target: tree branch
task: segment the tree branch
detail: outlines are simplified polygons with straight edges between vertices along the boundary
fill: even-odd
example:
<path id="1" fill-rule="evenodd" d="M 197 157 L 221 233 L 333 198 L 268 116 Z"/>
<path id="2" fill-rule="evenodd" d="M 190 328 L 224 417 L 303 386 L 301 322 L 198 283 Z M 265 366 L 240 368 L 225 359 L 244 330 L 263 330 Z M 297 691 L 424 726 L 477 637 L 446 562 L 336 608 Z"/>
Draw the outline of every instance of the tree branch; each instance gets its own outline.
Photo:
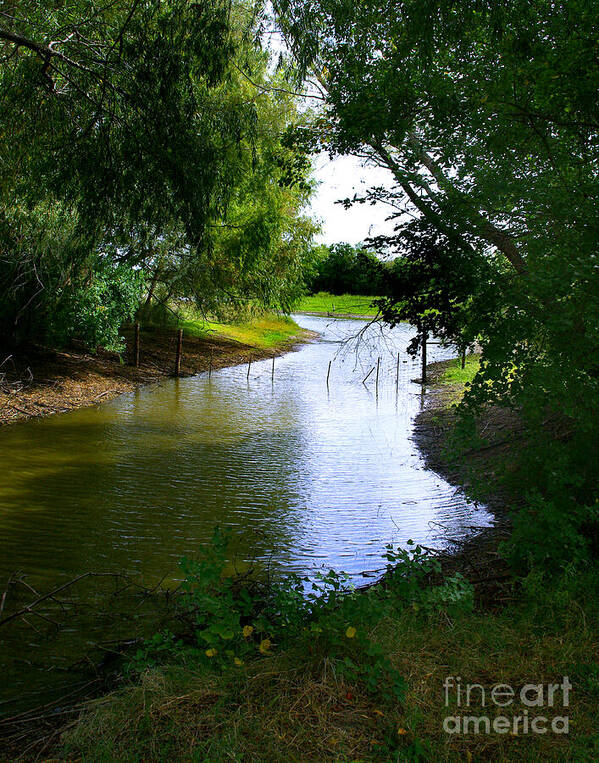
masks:
<path id="1" fill-rule="evenodd" d="M 468 205 L 472 221 L 484 238 L 502 252 L 514 268 L 520 274 L 526 272 L 526 264 L 516 245 L 510 233 L 499 228 L 486 218 L 477 210 L 473 209 L 465 197 L 446 176 L 438 163 L 423 149 L 420 141 L 413 131 L 407 137 L 420 160 L 433 177 L 440 188 L 464 205 Z"/>

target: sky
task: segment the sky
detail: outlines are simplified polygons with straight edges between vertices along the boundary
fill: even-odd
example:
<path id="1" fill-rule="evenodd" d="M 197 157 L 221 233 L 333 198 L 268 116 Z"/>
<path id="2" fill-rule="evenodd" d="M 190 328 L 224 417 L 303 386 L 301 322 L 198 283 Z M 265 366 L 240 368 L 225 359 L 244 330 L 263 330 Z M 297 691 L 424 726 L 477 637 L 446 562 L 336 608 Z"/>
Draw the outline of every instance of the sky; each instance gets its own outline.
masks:
<path id="1" fill-rule="evenodd" d="M 328 153 L 324 152 L 313 158 L 313 177 L 319 184 L 311 202 L 309 212 L 310 216 L 320 222 L 322 230 L 315 238 L 317 243 L 331 244 L 344 242 L 354 244 L 363 242 L 368 236 L 392 232 L 394 226 L 385 220 L 391 210 L 385 205 L 356 204 L 347 210 L 335 202 L 362 192 L 370 186 L 390 186 L 394 184 L 391 172 L 382 168 L 364 166 L 362 160 L 351 156 L 343 156 L 330 159 Z M 281 34 L 277 31 L 272 6 L 267 2 L 267 15 L 272 20 L 272 25 L 264 41 L 273 54 L 272 62 L 273 66 L 279 54 L 288 52 Z"/>
<path id="2" fill-rule="evenodd" d="M 351 156 L 343 156 L 330 159 L 327 153 L 322 153 L 313 159 L 313 176 L 319 183 L 310 205 L 310 215 L 321 222 L 322 232 L 315 237 L 318 243 L 330 244 L 344 242 L 355 244 L 361 242 L 368 236 L 392 232 L 394 225 L 386 220 L 392 210 L 386 205 L 355 204 L 348 211 L 335 201 L 352 196 L 357 192 L 361 195 L 369 186 L 392 185 L 392 176 L 390 172 L 382 168 L 363 166 L 362 160 Z"/>

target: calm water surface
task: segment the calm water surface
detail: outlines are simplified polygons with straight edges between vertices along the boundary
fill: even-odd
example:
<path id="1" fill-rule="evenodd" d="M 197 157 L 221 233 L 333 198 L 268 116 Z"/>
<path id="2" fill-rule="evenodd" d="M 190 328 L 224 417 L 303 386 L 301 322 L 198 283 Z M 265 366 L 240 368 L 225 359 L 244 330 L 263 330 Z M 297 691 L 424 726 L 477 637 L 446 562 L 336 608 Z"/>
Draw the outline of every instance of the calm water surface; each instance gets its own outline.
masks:
<path id="1" fill-rule="evenodd" d="M 424 403 L 420 385 L 410 381 L 419 375 L 419 364 L 404 352 L 414 330 L 405 325 L 384 333 L 364 322 L 297 316 L 301 326 L 319 332 L 322 338 L 276 360 L 273 382 L 271 360 L 252 364 L 249 380 L 246 367 L 237 367 L 142 389 L 105 404 L 0 430 L 0 581 L 16 570 L 24 571 L 33 585 L 45 590 L 86 570 L 124 570 L 152 583 L 166 574 L 176 577 L 179 558 L 194 555 L 211 537 L 215 524 L 232 527 L 237 557 L 269 563 L 274 569 L 312 573 L 322 567 L 348 571 L 358 582 L 362 573 L 380 569 L 384 544 L 415 540 L 433 545 L 491 520 L 486 511 L 470 504 L 438 475 L 426 470 L 411 437 L 412 421 Z M 451 350 L 432 345 L 429 350 L 430 361 L 452 357 Z M 378 396 L 373 372 L 364 386 L 362 378 L 381 359 Z M 398 350 L 400 354 L 398 392 L 395 379 Z M 329 360 L 332 364 L 328 390 L 326 382 Z"/>

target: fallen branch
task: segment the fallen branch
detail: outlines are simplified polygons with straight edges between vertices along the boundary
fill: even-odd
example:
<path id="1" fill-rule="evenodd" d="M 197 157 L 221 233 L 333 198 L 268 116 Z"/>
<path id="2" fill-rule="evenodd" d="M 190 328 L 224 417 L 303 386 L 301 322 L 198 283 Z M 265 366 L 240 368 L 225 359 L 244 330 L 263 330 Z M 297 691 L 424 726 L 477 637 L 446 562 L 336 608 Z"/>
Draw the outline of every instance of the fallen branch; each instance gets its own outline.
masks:
<path id="1" fill-rule="evenodd" d="M 102 573 L 86 572 L 59 586 L 48 593 L 43 595 L 24 607 L 8 616 L 0 620 L 0 626 L 4 625 L 20 617 L 32 612 L 33 608 L 46 600 L 54 598 L 56 594 L 70 587 L 81 580 L 90 577 L 123 577 L 122 573 Z"/>

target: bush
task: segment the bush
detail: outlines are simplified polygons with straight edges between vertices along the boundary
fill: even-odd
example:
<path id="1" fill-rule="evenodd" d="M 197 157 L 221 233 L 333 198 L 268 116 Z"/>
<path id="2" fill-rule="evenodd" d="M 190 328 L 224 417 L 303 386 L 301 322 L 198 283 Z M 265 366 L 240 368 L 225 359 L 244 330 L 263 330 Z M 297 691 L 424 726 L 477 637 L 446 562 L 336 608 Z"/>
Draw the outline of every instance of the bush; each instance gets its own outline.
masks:
<path id="1" fill-rule="evenodd" d="M 127 266 L 118 266 L 98 260 L 93 271 L 74 288 L 63 288 L 58 296 L 57 305 L 48 320 L 47 334 L 49 341 L 58 346 L 67 345 L 71 339 L 81 340 L 93 349 L 100 347 L 115 351 L 122 351 L 122 341 L 119 336 L 119 330 L 122 324 L 132 318 L 139 303 L 143 286 L 143 278 L 141 274 Z"/>

